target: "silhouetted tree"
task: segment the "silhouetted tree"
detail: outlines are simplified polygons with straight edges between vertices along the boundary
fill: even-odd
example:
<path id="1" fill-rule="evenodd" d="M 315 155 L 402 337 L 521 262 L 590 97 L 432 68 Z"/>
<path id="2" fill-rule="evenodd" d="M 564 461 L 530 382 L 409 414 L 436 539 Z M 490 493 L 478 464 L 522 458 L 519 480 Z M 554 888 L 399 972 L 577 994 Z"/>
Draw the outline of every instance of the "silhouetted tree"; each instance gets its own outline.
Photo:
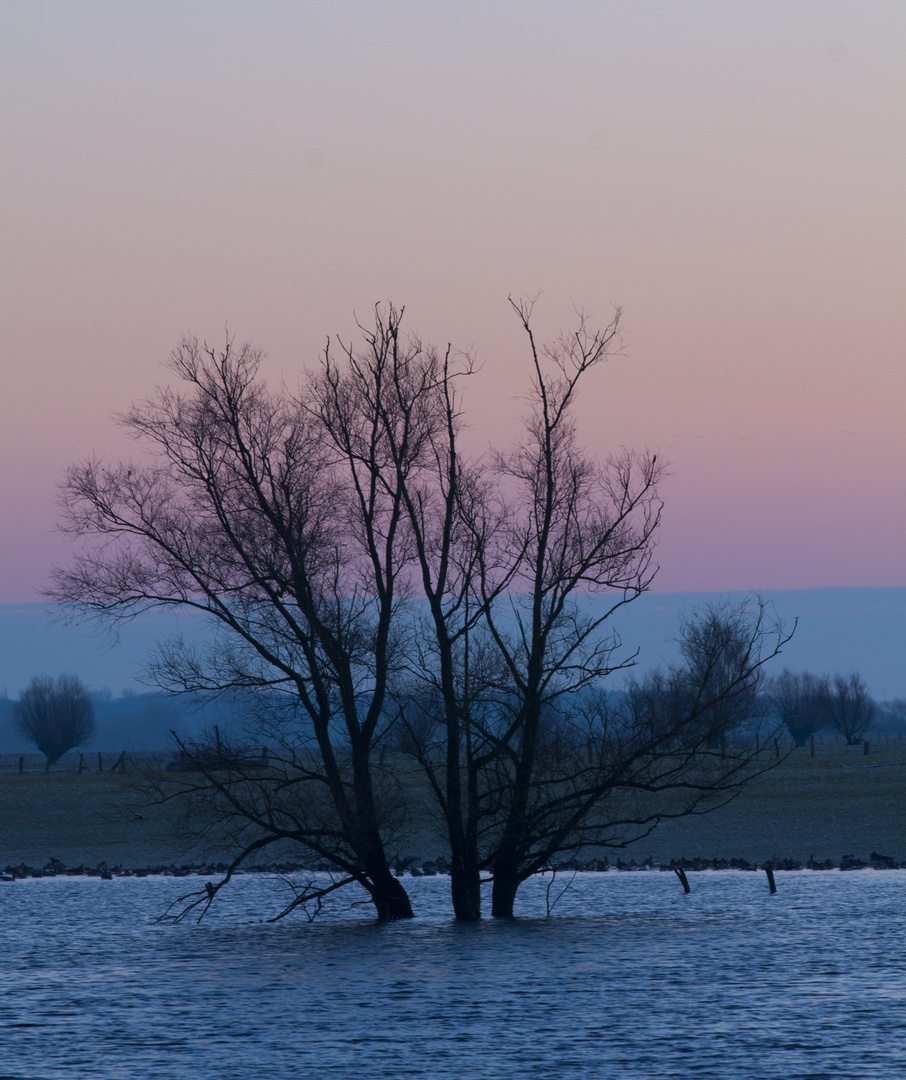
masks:
<path id="1" fill-rule="evenodd" d="M 394 742 L 411 749 L 425 745 L 428 730 L 443 731 L 442 749 L 423 763 L 445 806 L 451 857 L 451 893 L 456 916 L 467 920 L 479 917 L 480 904 L 476 838 L 476 815 L 469 707 L 476 668 L 468 659 L 468 636 L 483 616 L 483 607 L 473 598 L 476 550 L 498 523 L 501 514 L 485 463 L 467 463 L 458 445 L 461 422 L 460 382 L 473 370 L 471 357 L 448 348 L 443 353 L 400 331 L 402 311 L 391 306 L 377 312 L 374 329 L 365 330 L 361 346 L 328 347 L 314 390 L 318 415 L 331 448 L 347 462 L 362 488 L 384 491 L 401 509 L 412 559 L 411 596 L 422 596 L 425 602 L 408 610 L 406 673 L 394 697 L 393 714 L 400 727 Z"/>
<path id="2" fill-rule="evenodd" d="M 306 387 L 300 395 L 269 391 L 258 376 L 262 354 L 248 344 L 216 351 L 187 338 L 174 352 L 170 362 L 184 389 L 164 388 L 120 419 L 151 454 L 150 463 L 107 466 L 95 459 L 69 469 L 62 492 L 66 529 L 85 541 L 70 567 L 57 569 L 53 596 L 78 614 L 124 620 L 152 607 L 175 607 L 204 614 L 218 630 L 213 646 L 196 648 L 178 639 L 163 648 L 151 666 L 158 683 L 168 690 L 214 694 L 240 690 L 287 697 L 287 709 L 275 711 L 272 727 L 281 744 L 287 771 L 265 790 L 248 784 L 241 776 L 204 774 L 226 820 L 240 821 L 238 862 L 280 841 L 298 843 L 367 891 L 381 920 L 411 916 L 409 896 L 393 873 L 382 830 L 384 790 L 373 769 L 373 752 L 382 732 L 389 683 L 400 660 L 402 630 L 397 621 L 410 557 L 400 499 L 383 486 L 361 482 L 361 469 L 332 450 Z M 362 432 L 365 456 L 381 457 L 384 447 Z M 200 765 L 207 757 L 203 743 L 185 750 Z M 275 800 L 288 811 L 275 813 Z"/>
<path id="3" fill-rule="evenodd" d="M 38 676 L 33 679 L 14 706 L 14 720 L 16 728 L 46 756 L 45 772 L 69 750 L 89 742 L 95 734 L 94 710 L 87 689 L 77 677 L 63 674 L 57 677 Z"/>
<path id="4" fill-rule="evenodd" d="M 829 676 L 825 675 L 816 675 L 806 671 L 797 673 L 785 668 L 781 673 L 770 680 L 768 689 L 778 716 L 787 728 L 796 746 L 803 746 L 814 733 L 831 724 Z"/>
<path id="5" fill-rule="evenodd" d="M 855 671 L 846 676 L 837 673 L 829 687 L 828 701 L 829 724 L 844 736 L 847 745 L 855 745 L 861 742 L 874 720 L 877 710 L 876 706 L 869 693 L 867 685 L 862 677 Z"/>
<path id="6" fill-rule="evenodd" d="M 655 572 L 652 553 L 662 505 L 656 490 L 664 470 L 656 455 L 625 452 L 598 463 L 579 444 L 573 412 L 580 385 L 620 347 L 620 312 L 600 331 L 581 315 L 576 330 L 550 343 L 537 342 L 532 325 L 532 302 L 511 302 L 525 335 L 531 364 L 531 391 L 521 439 L 511 450 L 496 452 L 492 464 L 501 484 L 503 512 L 492 530 L 476 533 L 476 597 L 482 609 L 484 637 L 504 680 L 499 689 L 494 728 L 484 730 L 486 769 L 493 778 L 488 787 L 497 803 L 488 859 L 493 877 L 492 914 L 510 916 L 518 884 L 534 871 L 535 842 L 529 809 L 545 756 L 542 730 L 545 713 L 557 713 L 559 702 L 596 685 L 627 661 L 617 658 L 618 640 L 607 628 L 609 617 L 648 588 Z M 577 602 L 585 592 L 610 598 L 593 614 Z"/>
<path id="7" fill-rule="evenodd" d="M 727 733 L 753 707 L 763 664 L 787 638 L 758 614 L 727 608 L 703 613 L 683 626 L 685 660 L 681 709 L 654 743 L 649 730 L 628 739 L 628 717 L 621 718 L 620 752 L 616 754 L 611 715 L 586 706 L 607 677 L 632 660 L 618 655 L 619 641 L 608 628 L 611 615 L 647 589 L 656 571 L 651 556 L 661 507 L 656 489 L 663 470 L 655 455 L 624 453 L 598 463 L 580 448 L 571 412 L 580 383 L 619 346 L 619 312 L 605 329 L 596 332 L 582 315 L 575 331 L 543 346 L 535 342 L 531 303 L 513 303 L 529 344 L 533 386 L 522 439 L 513 450 L 493 454 L 490 471 L 465 467 L 456 454 L 455 400 L 447 395 L 445 440 L 433 500 L 420 489 L 407 499 L 431 616 L 420 638 L 415 683 L 422 688 L 399 708 L 447 826 L 451 852 L 454 911 L 460 919 L 480 917 L 479 875 L 490 868 L 493 879 L 492 913 L 510 917 L 518 885 L 561 851 L 612 841 L 635 821 L 635 837 L 682 804 L 684 814 L 714 803 L 756 769 L 748 758 L 705 770 L 699 752 L 702 743 L 724 745 Z M 643 770 L 650 793 L 696 791 L 693 798 L 652 801 L 613 817 L 614 792 L 640 786 Z M 658 771 L 651 762 L 685 735 L 682 765 L 676 755 Z M 606 760 L 585 749 L 607 746 Z M 598 594 L 602 601 L 596 609 L 586 594 Z M 429 713 L 441 724 L 424 723 Z"/>
<path id="8" fill-rule="evenodd" d="M 673 672 L 673 679 L 678 680 L 689 702 L 688 709 L 699 714 L 699 723 L 709 748 L 726 751 L 728 737 L 736 727 L 755 716 L 758 711 L 758 696 L 764 684 L 762 664 L 752 662 L 761 658 L 769 634 L 780 649 L 785 636 L 776 622 L 767 629 L 761 604 L 754 622 L 760 629 L 753 641 L 753 613 L 746 604 L 717 603 L 706 606 L 681 622 L 677 641 L 685 666 Z M 769 659 L 777 654 L 772 648 Z"/>
<path id="9" fill-rule="evenodd" d="M 496 788 L 500 793 L 500 826 L 490 834 L 489 855 L 494 878 L 492 913 L 510 918 L 519 884 L 565 855 L 592 847 L 620 847 L 642 838 L 662 820 L 713 810 L 727 802 L 744 784 L 773 764 L 759 761 L 748 738 L 735 747 L 726 738 L 755 715 L 763 669 L 790 637 L 758 601 L 754 606 L 717 606 L 689 614 L 682 627 L 683 641 L 696 643 L 678 666 L 631 681 L 622 695 L 609 695 L 595 685 L 586 695 L 574 692 L 549 703 L 558 710 L 558 738 L 551 744 L 539 731 L 527 780 L 519 777 L 527 753 L 521 743 L 515 742 L 511 753 L 495 758 Z"/>
<path id="10" fill-rule="evenodd" d="M 578 389 L 620 344 L 619 314 L 601 331 L 581 315 L 575 331 L 545 346 L 534 340 L 531 303 L 513 303 L 528 343 L 533 380 L 523 436 L 513 448 L 469 461 L 460 450 L 461 380 L 473 370 L 470 355 L 438 350 L 401 331 L 402 310 L 379 306 L 357 345 L 331 341 L 298 393 L 268 391 L 259 377 L 261 354 L 249 345 L 214 351 L 189 338 L 173 353 L 172 367 L 184 384 L 130 410 L 122 422 L 153 454 L 150 463 L 108 467 L 94 460 L 70 470 L 62 493 L 68 529 L 85 542 L 70 568 L 57 570 L 54 597 L 77 613 L 115 620 L 158 605 L 202 612 L 219 630 L 209 649 L 175 641 L 161 648 L 151 668 L 160 685 L 176 692 L 250 694 L 253 735 L 273 748 L 264 767 L 244 741 L 221 737 L 182 743 L 189 771 L 161 781 L 158 791 L 200 799 L 229 832 L 237 852 L 233 866 L 274 844 L 297 843 L 340 876 L 330 889 L 354 880 L 367 890 L 382 920 L 410 916 L 409 898 L 390 867 L 401 842 L 412 785 L 382 757 L 391 744 L 415 754 L 444 818 L 451 852 L 451 895 L 458 918 L 480 917 L 480 874 L 492 871 L 494 914 L 509 916 L 519 884 L 561 851 L 604 842 L 627 822 L 645 829 L 676 812 L 693 812 L 731 791 L 751 773 L 749 759 L 713 754 L 749 702 L 765 659 L 785 640 L 763 617 L 730 612 L 688 624 L 684 673 L 664 676 L 683 693 L 669 730 L 655 732 L 632 712 L 608 713 L 600 693 L 604 678 L 632 663 L 608 627 L 612 614 L 648 589 L 654 575 L 653 546 L 662 506 L 656 488 L 664 470 L 656 455 L 626 451 L 598 462 L 581 448 L 572 414 Z M 615 791 L 661 793 L 669 787 L 677 795 L 670 804 L 610 811 Z M 321 900 L 314 885 L 299 892 L 299 904 Z"/>

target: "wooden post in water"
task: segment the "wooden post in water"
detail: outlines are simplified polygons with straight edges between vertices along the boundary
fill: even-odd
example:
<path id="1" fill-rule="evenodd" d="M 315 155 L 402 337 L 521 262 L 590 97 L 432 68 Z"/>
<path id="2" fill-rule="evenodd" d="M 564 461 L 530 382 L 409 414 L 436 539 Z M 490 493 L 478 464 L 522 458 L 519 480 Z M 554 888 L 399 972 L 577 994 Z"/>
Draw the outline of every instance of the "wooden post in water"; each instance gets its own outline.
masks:
<path id="1" fill-rule="evenodd" d="M 776 894 L 776 887 L 772 865 L 770 863 L 766 863 L 764 868 L 767 876 L 769 887 L 770 894 Z"/>
<path id="2" fill-rule="evenodd" d="M 684 894 L 691 894 L 691 889 L 687 877 L 683 868 L 679 867 L 673 869 L 683 887 Z"/>

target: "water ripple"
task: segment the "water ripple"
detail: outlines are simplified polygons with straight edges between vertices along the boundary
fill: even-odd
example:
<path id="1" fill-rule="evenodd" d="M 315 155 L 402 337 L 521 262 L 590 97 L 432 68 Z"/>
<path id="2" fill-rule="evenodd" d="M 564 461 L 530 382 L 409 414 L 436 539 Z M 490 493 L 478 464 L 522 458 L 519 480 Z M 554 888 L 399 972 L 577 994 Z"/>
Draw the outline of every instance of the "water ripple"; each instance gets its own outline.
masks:
<path id="1" fill-rule="evenodd" d="M 684 1078 L 747 1080 L 890 1077 L 906 1074 L 906 957 L 903 950 L 905 872 L 793 873 L 778 875 L 778 894 L 770 897 L 761 875 L 729 872 L 698 873 L 685 897 L 671 874 L 580 874 L 548 919 L 543 880 L 526 885 L 517 922 L 461 926 L 449 920 L 445 878 L 407 879 L 420 917 L 413 922 L 379 927 L 338 901 L 315 923 L 257 921 L 280 906 L 277 880 L 251 876 L 235 880 L 226 900 L 201 925 L 152 922 L 186 884 L 172 879 L 43 879 L 3 885 L 0 936 L 0 1025 L 4 1077 L 212 1078 L 321 1076 L 335 1078 L 421 1077 Z"/>

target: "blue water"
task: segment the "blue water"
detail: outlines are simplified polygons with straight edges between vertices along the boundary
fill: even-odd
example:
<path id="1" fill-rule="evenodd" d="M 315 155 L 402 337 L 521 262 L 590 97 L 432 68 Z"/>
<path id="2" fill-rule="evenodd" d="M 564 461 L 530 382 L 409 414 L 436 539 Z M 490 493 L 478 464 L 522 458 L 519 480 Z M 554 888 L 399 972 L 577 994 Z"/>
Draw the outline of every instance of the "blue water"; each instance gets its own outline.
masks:
<path id="1" fill-rule="evenodd" d="M 693 893 L 685 897 L 672 873 L 580 874 L 546 918 L 546 882 L 530 881 L 520 897 L 522 918 L 511 924 L 457 925 L 448 918 L 447 878 L 405 879 L 420 917 L 410 923 L 379 926 L 368 921 L 369 909 L 338 901 L 314 924 L 296 918 L 271 925 L 260 921 L 285 903 L 280 881 L 262 876 L 239 877 L 201 925 L 154 923 L 169 902 L 195 882 L 190 879 L 42 879 L 0 884 L 0 1076 L 21 1078 L 340 1077 L 512 1077 L 849 1078 L 906 1076 L 906 871 L 802 872 L 777 874 L 778 893 L 770 897 L 763 874 L 730 872 L 689 874 Z"/>

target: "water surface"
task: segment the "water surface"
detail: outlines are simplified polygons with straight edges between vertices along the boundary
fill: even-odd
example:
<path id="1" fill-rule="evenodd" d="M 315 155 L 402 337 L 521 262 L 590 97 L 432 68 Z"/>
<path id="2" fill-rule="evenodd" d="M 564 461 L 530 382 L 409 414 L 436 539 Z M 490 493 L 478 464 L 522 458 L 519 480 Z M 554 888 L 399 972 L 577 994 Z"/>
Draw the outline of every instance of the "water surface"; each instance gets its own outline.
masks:
<path id="1" fill-rule="evenodd" d="M 716 871 L 691 875 L 692 894 L 685 897 L 672 873 L 579 874 L 547 918 L 546 882 L 537 879 L 525 886 L 517 922 L 461 926 L 449 919 L 448 878 L 405 879 L 420 917 L 410 923 L 381 926 L 371 923 L 369 909 L 338 901 L 314 924 L 296 918 L 273 924 L 258 921 L 283 906 L 280 882 L 263 876 L 239 877 L 201 925 L 152 921 L 196 879 L 45 879 L 2 884 L 0 939 L 0 1076 L 22 1078 L 331 1077 L 571 1077 L 830 1078 L 906 1076 L 906 957 L 903 946 L 906 871 L 802 872 L 778 874 L 778 894 L 770 897 L 763 874 Z"/>

